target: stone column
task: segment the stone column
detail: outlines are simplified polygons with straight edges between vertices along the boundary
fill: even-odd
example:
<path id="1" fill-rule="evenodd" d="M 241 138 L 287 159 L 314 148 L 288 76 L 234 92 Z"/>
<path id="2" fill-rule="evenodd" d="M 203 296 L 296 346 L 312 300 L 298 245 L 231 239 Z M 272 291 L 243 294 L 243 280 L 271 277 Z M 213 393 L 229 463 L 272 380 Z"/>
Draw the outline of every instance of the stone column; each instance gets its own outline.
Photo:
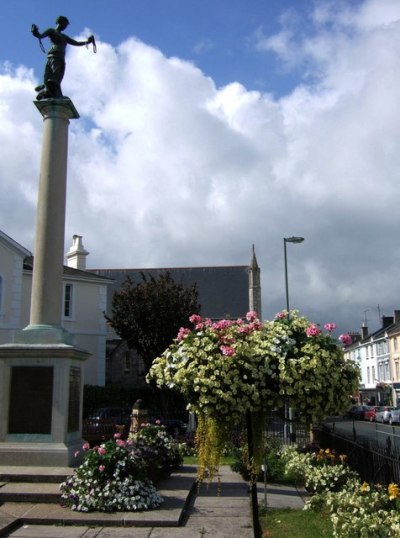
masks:
<path id="1" fill-rule="evenodd" d="M 70 336 L 61 326 L 63 287 L 63 271 L 64 249 L 68 137 L 69 120 L 80 118 L 71 100 L 67 99 L 34 101 L 44 119 L 44 125 L 38 199 L 31 302 L 30 323 L 16 338 L 17 342 L 44 343 L 70 343 Z"/>

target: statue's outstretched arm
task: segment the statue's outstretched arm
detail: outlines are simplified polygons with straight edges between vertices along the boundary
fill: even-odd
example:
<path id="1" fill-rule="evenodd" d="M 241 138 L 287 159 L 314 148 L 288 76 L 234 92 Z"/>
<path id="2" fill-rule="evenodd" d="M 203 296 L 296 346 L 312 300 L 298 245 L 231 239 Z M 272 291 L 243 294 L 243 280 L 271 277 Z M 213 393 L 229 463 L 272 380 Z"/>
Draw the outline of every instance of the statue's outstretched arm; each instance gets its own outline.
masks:
<path id="1" fill-rule="evenodd" d="M 36 24 L 32 24 L 31 28 L 31 32 L 35 38 L 41 39 L 45 37 L 48 37 L 53 31 L 54 33 L 54 29 L 50 28 L 46 30 L 42 33 L 40 33 L 37 25 Z"/>
<path id="2" fill-rule="evenodd" d="M 92 36 L 90 36 L 87 40 L 83 41 L 78 41 L 64 34 L 65 37 L 68 44 L 76 46 L 81 46 L 90 44 L 93 41 L 91 40 Z"/>

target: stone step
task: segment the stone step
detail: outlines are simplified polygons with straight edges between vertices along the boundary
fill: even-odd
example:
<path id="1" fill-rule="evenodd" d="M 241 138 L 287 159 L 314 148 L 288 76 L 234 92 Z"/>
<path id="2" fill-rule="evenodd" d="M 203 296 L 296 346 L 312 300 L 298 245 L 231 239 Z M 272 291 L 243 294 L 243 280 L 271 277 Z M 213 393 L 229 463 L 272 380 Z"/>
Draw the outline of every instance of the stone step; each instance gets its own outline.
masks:
<path id="1" fill-rule="evenodd" d="M 59 484 L 65 480 L 66 478 L 74 473 L 74 469 L 67 467 L 35 467 L 13 466 L 0 466 L 0 482 L 22 482 L 45 483 L 52 483 Z"/>
<path id="2" fill-rule="evenodd" d="M 60 493 L 59 484 L 51 483 L 27 482 L 0 482 L 0 503 L 9 502 L 34 503 L 60 503 Z"/>

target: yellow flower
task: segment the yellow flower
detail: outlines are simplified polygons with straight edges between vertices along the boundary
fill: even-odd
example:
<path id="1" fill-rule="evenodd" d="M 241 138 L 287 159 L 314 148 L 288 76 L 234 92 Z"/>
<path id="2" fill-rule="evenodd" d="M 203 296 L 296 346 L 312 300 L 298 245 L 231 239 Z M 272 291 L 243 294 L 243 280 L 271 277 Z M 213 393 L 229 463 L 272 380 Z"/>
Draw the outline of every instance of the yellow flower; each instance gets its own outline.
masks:
<path id="1" fill-rule="evenodd" d="M 342 464 L 343 463 L 347 460 L 347 455 L 343 454 L 339 456 L 339 458 Z"/>
<path id="2" fill-rule="evenodd" d="M 398 485 L 393 483 L 390 483 L 388 487 L 389 499 L 392 500 L 393 500 L 400 497 L 400 490 Z"/>
<path id="3" fill-rule="evenodd" d="M 370 487 L 368 483 L 367 482 L 363 482 L 363 483 L 360 487 L 361 494 L 362 493 L 368 492 L 370 491 Z"/>

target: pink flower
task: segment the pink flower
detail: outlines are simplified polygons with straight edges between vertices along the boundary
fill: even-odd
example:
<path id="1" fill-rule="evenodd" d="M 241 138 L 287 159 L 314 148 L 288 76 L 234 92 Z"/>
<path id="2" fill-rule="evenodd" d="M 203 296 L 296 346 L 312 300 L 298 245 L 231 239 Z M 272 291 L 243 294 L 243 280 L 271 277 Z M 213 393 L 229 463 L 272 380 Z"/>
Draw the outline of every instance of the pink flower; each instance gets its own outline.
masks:
<path id="1" fill-rule="evenodd" d="M 282 312 L 278 312 L 275 316 L 276 319 L 280 319 L 288 317 L 287 316 L 287 314 L 288 313 L 280 311 Z"/>
<path id="2" fill-rule="evenodd" d="M 123 447 L 127 444 L 126 443 L 125 441 L 121 439 L 117 439 L 116 442 L 116 443 L 119 447 Z"/>
<path id="3" fill-rule="evenodd" d="M 224 345 L 222 345 L 221 344 L 220 349 L 223 355 L 227 356 L 231 356 L 235 355 L 235 351 L 232 347 Z"/>
<path id="4" fill-rule="evenodd" d="M 178 332 L 177 339 L 179 341 L 185 340 L 183 339 L 191 332 L 190 329 L 182 327 L 181 327 Z"/>
<path id="5" fill-rule="evenodd" d="M 339 336 L 339 340 L 345 345 L 351 345 L 352 343 L 352 338 L 349 334 L 345 333 L 347 334 L 342 334 Z"/>
<path id="6" fill-rule="evenodd" d="M 258 317 L 258 316 L 257 312 L 253 311 L 249 311 L 246 315 L 246 317 L 247 321 L 251 322 L 256 320 Z"/>
<path id="7" fill-rule="evenodd" d="M 189 317 L 189 320 L 192 324 L 197 325 L 197 324 L 202 322 L 202 318 L 201 316 L 197 314 L 194 314 Z"/>
<path id="8" fill-rule="evenodd" d="M 99 447 L 98 449 L 98 453 L 101 455 L 105 455 L 107 452 L 105 448 L 103 447 Z"/>
<path id="9" fill-rule="evenodd" d="M 161 423 L 160 419 L 157 419 L 155 422 L 155 424 L 160 425 Z"/>
<path id="10" fill-rule="evenodd" d="M 325 329 L 329 332 L 331 332 L 335 330 L 336 328 L 336 324 L 334 323 L 326 323 L 324 326 Z"/>
<path id="11" fill-rule="evenodd" d="M 306 330 L 306 334 L 310 337 L 317 336 L 321 333 L 321 331 L 315 324 L 311 324 Z"/>
<path id="12" fill-rule="evenodd" d="M 100 465 L 98 468 L 99 471 L 102 472 L 105 470 L 105 466 L 104 465 Z"/>
<path id="13" fill-rule="evenodd" d="M 90 447 L 89 443 L 85 442 L 82 447 L 83 450 L 86 451 L 90 449 Z"/>
<path id="14" fill-rule="evenodd" d="M 121 433 L 115 433 L 114 435 L 114 439 L 119 439 L 121 437 Z"/>

